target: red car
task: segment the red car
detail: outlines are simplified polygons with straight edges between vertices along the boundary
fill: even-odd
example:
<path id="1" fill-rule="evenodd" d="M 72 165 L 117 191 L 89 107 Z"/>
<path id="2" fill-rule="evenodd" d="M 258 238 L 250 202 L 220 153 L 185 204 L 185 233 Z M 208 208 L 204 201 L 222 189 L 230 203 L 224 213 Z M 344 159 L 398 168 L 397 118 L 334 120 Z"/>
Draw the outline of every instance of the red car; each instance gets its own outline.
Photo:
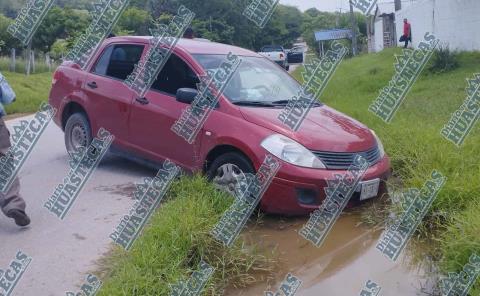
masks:
<path id="1" fill-rule="evenodd" d="M 260 207 L 266 212 L 293 215 L 308 213 L 319 207 L 325 197 L 326 180 L 332 178 L 334 173 L 344 173 L 352 162 L 355 154 L 359 153 L 366 157 L 371 165 L 357 191 L 352 197 L 352 201 L 374 197 L 385 191 L 385 182 L 390 174 L 390 164 L 378 137 L 363 124 L 321 103 L 314 105 L 298 131 L 294 133 L 277 118 L 288 102 L 299 90 L 300 84 L 279 66 L 252 51 L 220 43 L 181 39 L 145 97 L 140 98 L 123 83 L 150 46 L 148 37 L 114 37 L 106 40 L 97 54 L 90 62 L 85 71 L 70 62 L 63 63 L 54 74 L 49 101 L 58 111 L 53 121 L 65 131 L 65 143 L 69 152 L 81 146 L 87 146 L 101 126 L 111 132 L 115 137 L 111 150 L 128 157 L 157 164 L 168 158 L 189 172 L 203 172 L 218 186 L 231 191 L 244 173 L 255 173 L 269 152 L 281 159 L 282 167 L 261 200 Z M 243 61 L 191 146 L 170 129 L 191 101 L 191 94 L 195 92 L 198 76 L 218 67 L 229 52 L 239 56 Z"/>

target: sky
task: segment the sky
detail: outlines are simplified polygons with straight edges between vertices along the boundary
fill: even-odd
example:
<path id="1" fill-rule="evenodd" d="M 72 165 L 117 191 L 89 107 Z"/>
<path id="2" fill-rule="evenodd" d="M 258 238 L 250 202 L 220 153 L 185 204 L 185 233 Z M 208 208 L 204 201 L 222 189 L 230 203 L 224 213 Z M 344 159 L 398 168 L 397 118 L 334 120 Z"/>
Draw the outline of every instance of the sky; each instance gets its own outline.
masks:
<path id="1" fill-rule="evenodd" d="M 327 11 L 331 12 L 338 11 L 341 7 L 343 11 L 349 10 L 349 0 L 280 0 L 280 3 L 287 5 L 297 6 L 302 12 L 310 8 L 314 7 L 321 11 Z"/>

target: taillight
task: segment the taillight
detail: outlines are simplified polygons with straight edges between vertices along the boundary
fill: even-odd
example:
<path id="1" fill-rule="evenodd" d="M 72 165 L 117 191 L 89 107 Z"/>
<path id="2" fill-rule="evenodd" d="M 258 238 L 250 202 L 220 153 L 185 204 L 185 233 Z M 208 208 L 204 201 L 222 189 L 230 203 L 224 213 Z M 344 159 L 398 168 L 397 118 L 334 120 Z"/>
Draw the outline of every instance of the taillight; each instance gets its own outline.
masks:
<path id="1" fill-rule="evenodd" d="M 57 69 L 57 71 L 55 71 L 52 77 L 52 85 L 56 84 L 57 80 L 58 81 L 60 77 L 60 73 Z"/>
<path id="2" fill-rule="evenodd" d="M 284 58 L 284 54 L 282 52 L 280 55 L 280 58 Z"/>

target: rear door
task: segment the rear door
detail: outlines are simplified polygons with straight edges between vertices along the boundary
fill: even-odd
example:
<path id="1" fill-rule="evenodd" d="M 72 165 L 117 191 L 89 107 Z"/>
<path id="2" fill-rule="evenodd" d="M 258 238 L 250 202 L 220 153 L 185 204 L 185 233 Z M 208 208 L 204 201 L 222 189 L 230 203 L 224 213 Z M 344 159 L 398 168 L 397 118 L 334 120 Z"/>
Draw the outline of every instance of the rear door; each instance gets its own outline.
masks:
<path id="1" fill-rule="evenodd" d="M 129 89 L 124 83 L 125 79 L 133 72 L 135 64 L 139 62 L 144 50 L 144 44 L 111 44 L 104 49 L 87 75 L 83 88 L 84 93 L 87 95 L 91 112 L 90 117 L 93 132 L 95 132 L 102 127 L 106 129 L 115 136 L 115 145 L 126 147 L 128 143 L 128 123 L 130 112 L 130 106 L 134 97 L 134 92 Z"/>
<path id="2" fill-rule="evenodd" d="M 191 66 L 182 59 L 176 55 L 172 54 L 150 89 L 145 96 L 146 100 L 134 100 L 132 104 L 130 123 L 130 137 L 138 150 L 142 151 L 144 155 L 157 161 L 161 161 L 167 158 L 188 169 L 193 170 L 197 163 L 200 144 L 198 140 L 190 144 L 173 132 L 171 128 L 182 113 L 182 111 L 190 105 L 176 101 L 176 93 L 179 88 L 197 88 L 198 78 Z"/>

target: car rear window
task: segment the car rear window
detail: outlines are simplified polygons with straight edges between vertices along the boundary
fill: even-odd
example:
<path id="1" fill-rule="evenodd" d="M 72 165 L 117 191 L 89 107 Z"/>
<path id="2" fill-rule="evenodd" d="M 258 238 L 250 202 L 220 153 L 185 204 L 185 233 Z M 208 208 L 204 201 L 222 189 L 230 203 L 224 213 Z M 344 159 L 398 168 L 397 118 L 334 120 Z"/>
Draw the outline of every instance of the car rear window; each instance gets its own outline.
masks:
<path id="1" fill-rule="evenodd" d="M 281 52 L 283 51 L 282 47 L 276 46 L 267 46 L 263 47 L 261 51 L 264 52 Z"/>

